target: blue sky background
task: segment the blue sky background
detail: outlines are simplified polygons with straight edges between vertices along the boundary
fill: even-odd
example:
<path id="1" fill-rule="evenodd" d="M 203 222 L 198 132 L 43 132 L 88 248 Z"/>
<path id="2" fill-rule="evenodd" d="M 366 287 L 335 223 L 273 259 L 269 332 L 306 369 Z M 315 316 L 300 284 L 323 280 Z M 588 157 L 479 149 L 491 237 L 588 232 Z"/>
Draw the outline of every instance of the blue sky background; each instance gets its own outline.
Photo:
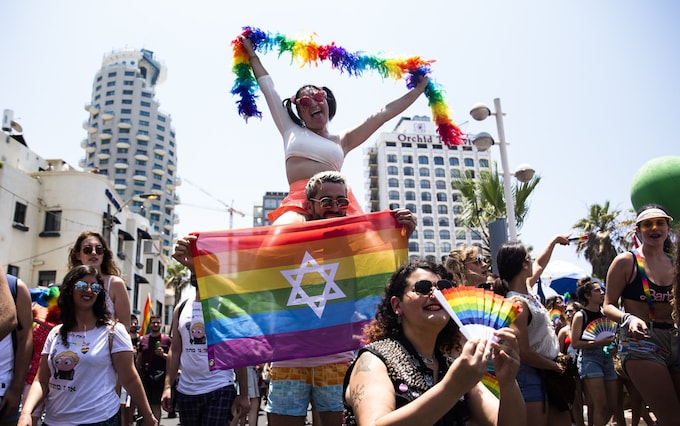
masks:
<path id="1" fill-rule="evenodd" d="M 281 139 L 265 109 L 264 119 L 246 123 L 238 116 L 230 90 L 233 83 L 230 41 L 247 25 L 301 39 L 314 32 L 318 43 L 334 42 L 350 50 L 437 59 L 431 77 L 444 86 L 452 117 L 467 133 L 496 132 L 494 120 L 466 123 L 471 105 L 480 101 L 492 106 L 494 97 L 502 98 L 510 167 L 529 162 L 543 178 L 531 202 L 531 210 L 519 238 L 539 251 L 556 233 L 568 233 L 574 223 L 587 214 L 587 205 L 609 200 L 615 208 L 629 210 L 631 178 L 644 163 L 659 156 L 680 154 L 677 134 L 680 64 L 680 5 L 674 0 L 633 1 L 629 0 L 569 1 L 516 0 L 460 1 L 347 0 L 342 2 L 273 1 L 244 2 L 200 1 L 37 1 L 5 2 L 0 33 L 4 54 L 0 75 L 0 108 L 13 110 L 30 148 L 45 158 L 63 158 L 75 166 L 84 154 L 79 142 L 87 136 L 81 125 L 88 118 L 83 106 L 90 100 L 94 75 L 106 53 L 125 47 L 150 49 L 168 68 L 167 79 L 155 92 L 163 110 L 171 114 L 177 137 L 178 173 L 186 182 L 177 190 L 183 203 L 177 208 L 181 222 L 175 229 L 179 237 L 191 231 L 229 228 L 229 217 L 218 199 L 246 213 L 245 219 L 234 215 L 234 228 L 252 226 L 251 206 L 260 202 L 264 191 L 287 191 Z M 370 73 L 355 79 L 324 66 L 302 68 L 270 53 L 262 58 L 282 94 L 291 94 L 305 82 L 330 86 L 338 97 L 338 112 L 330 127 L 335 132 L 354 125 L 406 90 L 403 81 L 384 80 Z M 343 169 L 361 201 L 364 197 L 363 149 L 358 149 L 348 155 Z M 590 272 L 590 266 L 570 248 L 558 247 L 552 258 L 573 262 Z M 403 115 L 431 115 L 424 96 Z M 498 148 L 492 148 L 492 158 L 500 163 Z M 397 118 L 380 130 L 392 131 Z"/>

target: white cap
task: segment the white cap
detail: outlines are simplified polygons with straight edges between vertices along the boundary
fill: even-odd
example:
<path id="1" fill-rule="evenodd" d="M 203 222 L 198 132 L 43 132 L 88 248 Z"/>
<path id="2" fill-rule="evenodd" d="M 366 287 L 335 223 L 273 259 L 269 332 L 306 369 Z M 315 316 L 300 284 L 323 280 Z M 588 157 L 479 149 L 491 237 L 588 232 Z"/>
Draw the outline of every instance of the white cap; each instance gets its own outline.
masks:
<path id="1" fill-rule="evenodd" d="M 642 221 L 647 219 L 658 218 L 665 218 L 671 221 L 674 219 L 662 210 L 658 208 L 650 208 L 646 209 L 639 214 L 636 219 L 636 225 Z"/>

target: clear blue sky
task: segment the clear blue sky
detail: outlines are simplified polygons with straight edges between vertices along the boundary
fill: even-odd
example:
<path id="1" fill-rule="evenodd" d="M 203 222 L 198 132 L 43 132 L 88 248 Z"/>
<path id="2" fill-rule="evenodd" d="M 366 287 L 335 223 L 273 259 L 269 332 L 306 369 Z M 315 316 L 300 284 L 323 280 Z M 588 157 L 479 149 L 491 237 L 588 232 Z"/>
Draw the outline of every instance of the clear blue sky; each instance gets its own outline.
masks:
<path id="1" fill-rule="evenodd" d="M 264 120 L 246 123 L 238 117 L 230 91 L 232 85 L 230 41 L 247 25 L 301 39 L 314 32 L 319 43 L 334 42 L 350 50 L 437 59 L 431 76 L 444 86 L 454 122 L 467 122 L 470 106 L 481 101 L 491 105 L 496 96 L 503 101 L 510 167 L 529 162 L 543 178 L 531 202 L 531 210 L 519 238 L 539 251 L 555 233 L 567 233 L 578 219 L 587 214 L 587 205 L 610 200 L 614 208 L 629 209 L 631 177 L 647 160 L 664 155 L 680 155 L 677 130 L 680 65 L 680 4 L 672 0 L 648 1 L 614 0 L 586 1 L 496 0 L 469 2 L 457 1 L 347 0 L 342 2 L 262 1 L 254 2 L 190 1 L 37 1 L 5 2 L 0 33 L 4 54 L 0 75 L 0 108 L 12 108 L 30 147 L 45 158 L 63 158 L 75 166 L 84 153 L 79 144 L 86 134 L 81 125 L 88 117 L 83 105 L 89 103 L 94 75 L 107 52 L 126 47 L 150 49 L 168 68 L 167 80 L 156 88 L 162 109 L 172 115 L 178 143 L 178 174 L 187 181 L 177 190 L 184 204 L 178 207 L 181 222 L 175 229 L 180 236 L 192 231 L 228 228 L 229 218 L 218 199 L 247 214 L 246 218 L 234 217 L 234 227 L 250 227 L 251 209 L 266 190 L 287 191 L 281 140 L 266 110 Z M 404 84 L 369 74 L 355 79 L 322 66 L 304 69 L 272 54 L 262 57 L 282 94 L 292 94 L 303 83 L 325 84 L 335 91 L 340 105 L 330 131 L 351 127 L 405 91 Z M 350 153 L 343 168 L 361 201 L 364 197 L 363 150 Z M 556 248 L 553 258 L 575 262 L 590 271 L 588 264 L 574 255 L 572 248 Z M 496 131 L 493 119 L 462 125 L 464 132 Z M 404 115 L 431 115 L 423 96 Z M 397 118 L 380 130 L 391 131 Z M 418 6 L 429 3 L 447 5 L 439 7 Z M 491 157 L 499 162 L 497 147 Z"/>

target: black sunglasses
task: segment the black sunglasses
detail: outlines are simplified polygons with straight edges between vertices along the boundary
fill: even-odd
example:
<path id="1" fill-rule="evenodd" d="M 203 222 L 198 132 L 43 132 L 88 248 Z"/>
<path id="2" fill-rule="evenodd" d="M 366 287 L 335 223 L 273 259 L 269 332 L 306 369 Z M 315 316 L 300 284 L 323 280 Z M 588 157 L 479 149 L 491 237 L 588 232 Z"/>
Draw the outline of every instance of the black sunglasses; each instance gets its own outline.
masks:
<path id="1" fill-rule="evenodd" d="M 85 246 L 82 248 L 82 252 L 87 255 L 91 254 L 93 251 L 98 255 L 102 255 L 104 252 L 104 248 L 101 246 L 97 246 L 93 248 L 94 247 L 87 245 L 89 246 Z"/>
<path id="2" fill-rule="evenodd" d="M 451 288 L 453 287 L 452 281 L 446 280 L 440 280 L 435 283 L 428 280 L 421 280 L 416 282 L 414 286 L 414 290 L 417 294 L 422 295 L 427 295 L 431 294 L 433 286 L 437 285 L 435 286 L 440 290 Z"/>

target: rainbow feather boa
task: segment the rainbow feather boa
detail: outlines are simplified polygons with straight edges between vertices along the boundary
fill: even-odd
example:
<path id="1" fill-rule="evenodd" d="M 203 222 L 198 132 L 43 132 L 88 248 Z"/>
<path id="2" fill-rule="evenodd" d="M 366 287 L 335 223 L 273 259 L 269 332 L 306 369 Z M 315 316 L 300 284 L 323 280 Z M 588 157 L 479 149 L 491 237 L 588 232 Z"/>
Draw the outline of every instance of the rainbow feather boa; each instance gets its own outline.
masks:
<path id="1" fill-rule="evenodd" d="M 258 85 L 250 67 L 249 58 L 241 43 L 241 37 L 248 37 L 256 51 L 265 53 L 277 49 L 279 57 L 285 52 L 290 52 L 293 59 L 298 59 L 304 64 L 316 64 L 320 61 L 330 61 L 333 68 L 354 76 L 360 76 L 364 70 L 375 71 L 383 77 L 398 79 L 405 78 L 408 89 L 415 87 L 419 78 L 431 72 L 430 65 L 434 60 L 424 60 L 417 56 L 404 59 L 388 58 L 365 54 L 361 52 L 352 52 L 334 43 L 319 46 L 311 37 L 308 41 L 295 40 L 280 34 L 270 34 L 256 28 L 244 27 L 242 34 L 232 41 L 234 60 L 232 71 L 236 74 L 236 81 L 230 93 L 240 98 L 237 102 L 239 115 L 247 119 L 254 116 L 261 118 L 262 114 L 256 103 Z M 448 108 L 444 99 L 442 87 L 430 79 L 424 92 L 432 111 L 439 136 L 446 145 L 461 145 L 464 133 L 450 120 Z"/>

